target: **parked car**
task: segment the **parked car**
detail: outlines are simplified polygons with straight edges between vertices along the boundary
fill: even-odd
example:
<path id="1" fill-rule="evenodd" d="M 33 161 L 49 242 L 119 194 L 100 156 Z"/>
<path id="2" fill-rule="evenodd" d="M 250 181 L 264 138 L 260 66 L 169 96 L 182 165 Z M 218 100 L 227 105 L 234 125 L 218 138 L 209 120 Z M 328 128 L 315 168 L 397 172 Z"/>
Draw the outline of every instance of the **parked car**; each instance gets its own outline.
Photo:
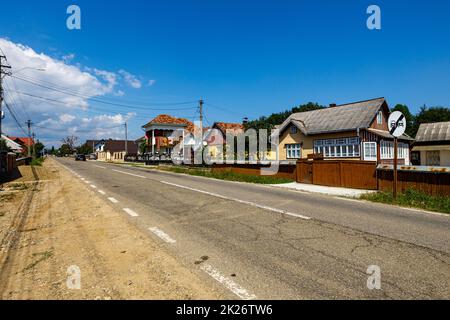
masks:
<path id="1" fill-rule="evenodd" d="M 86 156 L 84 155 L 76 155 L 75 160 L 76 161 L 86 161 Z"/>
<path id="2" fill-rule="evenodd" d="M 89 160 L 97 160 L 97 158 L 96 154 L 90 154 L 89 156 Z"/>

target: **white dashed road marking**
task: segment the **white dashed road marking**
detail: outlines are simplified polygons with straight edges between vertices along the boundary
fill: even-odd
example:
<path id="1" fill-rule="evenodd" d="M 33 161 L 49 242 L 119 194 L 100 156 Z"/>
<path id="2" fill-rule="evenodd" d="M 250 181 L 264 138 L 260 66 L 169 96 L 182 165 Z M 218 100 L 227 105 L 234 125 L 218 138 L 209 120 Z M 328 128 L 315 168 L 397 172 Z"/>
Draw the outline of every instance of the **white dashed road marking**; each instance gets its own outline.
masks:
<path id="1" fill-rule="evenodd" d="M 128 208 L 124 208 L 123 210 L 131 216 L 134 217 L 138 217 L 139 215 L 134 211 Z"/>
<path id="2" fill-rule="evenodd" d="M 206 264 L 201 267 L 201 269 L 217 281 L 223 285 L 236 295 L 243 300 L 251 300 L 256 299 L 255 295 L 250 293 L 245 289 L 240 286 L 232 280 L 227 277 L 222 275 L 218 270 L 214 269 L 211 265 Z"/>
<path id="3" fill-rule="evenodd" d="M 100 194 L 105 195 L 106 193 L 102 190 L 98 190 L 98 191 Z"/>
<path id="4" fill-rule="evenodd" d="M 176 243 L 176 240 L 173 239 L 168 235 L 164 232 L 158 228 L 156 227 L 152 227 L 154 228 L 149 228 L 149 230 L 164 241 L 168 243 L 172 244 Z"/>
<path id="5" fill-rule="evenodd" d="M 278 213 L 287 215 L 306 220 L 310 220 L 311 218 L 306 216 L 295 213 L 287 212 L 287 211 L 271 207 L 257 204 L 258 203 L 251 202 L 229 197 L 214 193 L 202 190 L 192 188 L 172 183 L 164 181 L 160 181 L 161 183 L 172 186 L 184 189 L 201 193 L 205 194 L 226 200 L 234 201 L 240 203 L 248 205 L 262 209 Z"/>
<path id="6" fill-rule="evenodd" d="M 114 170 L 114 168 L 112 171 L 128 175 L 144 179 L 147 179 L 147 177 L 140 175 L 130 173 L 118 170 Z"/>
<path id="7" fill-rule="evenodd" d="M 94 185 L 91 185 L 90 184 L 91 188 L 95 189 L 98 188 Z"/>
<path id="8" fill-rule="evenodd" d="M 110 197 L 107 199 L 113 203 L 118 203 L 119 201 L 112 197 Z"/>

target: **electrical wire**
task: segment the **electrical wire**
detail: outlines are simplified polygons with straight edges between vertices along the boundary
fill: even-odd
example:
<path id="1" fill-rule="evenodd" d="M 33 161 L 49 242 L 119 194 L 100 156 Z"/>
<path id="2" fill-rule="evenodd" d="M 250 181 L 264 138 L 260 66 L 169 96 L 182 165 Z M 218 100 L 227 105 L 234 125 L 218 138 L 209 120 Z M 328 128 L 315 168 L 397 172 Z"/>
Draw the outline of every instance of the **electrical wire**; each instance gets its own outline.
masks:
<path id="1" fill-rule="evenodd" d="M 25 130 L 22 126 L 20 122 L 17 118 L 15 114 L 9 104 L 5 101 L 4 100 L 5 105 L 9 111 L 17 126 L 27 137 L 28 135 Z"/>
<path id="2" fill-rule="evenodd" d="M 12 77 L 39 87 L 54 91 L 68 95 L 104 104 L 109 105 L 117 106 L 125 108 L 130 108 L 134 110 L 138 109 L 145 110 L 167 110 L 171 111 L 176 110 L 187 110 L 194 109 L 194 107 L 166 108 L 152 108 L 126 104 L 110 102 L 101 99 L 95 98 L 77 93 L 74 93 L 62 90 L 55 87 L 51 87 L 37 82 L 36 81 L 28 80 L 24 78 L 12 75 Z M 172 103 L 160 104 L 163 105 L 168 105 L 166 106 L 175 105 L 185 105 L 194 103 L 192 100 L 187 102 Z"/>

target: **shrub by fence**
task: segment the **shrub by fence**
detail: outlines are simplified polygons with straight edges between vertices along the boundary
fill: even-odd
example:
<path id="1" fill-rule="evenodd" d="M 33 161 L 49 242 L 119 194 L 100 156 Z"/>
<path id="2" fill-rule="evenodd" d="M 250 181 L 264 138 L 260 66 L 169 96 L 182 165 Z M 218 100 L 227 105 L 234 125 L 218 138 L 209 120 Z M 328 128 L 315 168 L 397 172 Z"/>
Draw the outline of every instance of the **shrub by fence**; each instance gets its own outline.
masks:
<path id="1" fill-rule="evenodd" d="M 230 165 L 226 164 L 217 164 L 213 166 L 213 172 L 228 171 L 239 174 L 253 175 L 260 176 L 262 168 L 269 168 L 269 165 L 257 164 L 234 164 Z M 289 179 L 295 181 L 296 179 L 296 172 L 297 168 L 295 164 L 280 164 L 278 172 L 272 177 L 275 177 Z"/>

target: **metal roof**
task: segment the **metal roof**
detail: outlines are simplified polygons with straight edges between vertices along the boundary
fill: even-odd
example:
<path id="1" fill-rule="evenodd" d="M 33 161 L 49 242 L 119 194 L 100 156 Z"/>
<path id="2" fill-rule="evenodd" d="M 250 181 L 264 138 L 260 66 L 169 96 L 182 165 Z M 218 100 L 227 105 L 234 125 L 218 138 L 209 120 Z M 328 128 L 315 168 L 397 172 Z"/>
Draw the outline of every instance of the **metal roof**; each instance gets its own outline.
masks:
<path id="1" fill-rule="evenodd" d="M 292 114 L 280 127 L 280 131 L 283 131 L 291 122 L 299 128 L 303 133 L 308 135 L 335 132 L 339 132 L 348 131 L 365 128 L 369 128 L 377 113 L 385 102 L 385 98 L 379 98 L 375 99 L 346 104 L 328 108 L 311 111 Z"/>
<path id="2" fill-rule="evenodd" d="M 367 131 L 368 131 L 379 136 L 383 138 L 389 139 L 393 139 L 393 136 L 389 133 L 391 132 L 381 130 L 373 129 L 369 128 Z M 413 141 L 415 140 L 406 134 L 401 135 L 398 139 L 403 140 Z"/>
<path id="3" fill-rule="evenodd" d="M 450 122 L 440 122 L 438 123 L 433 123 L 421 124 L 419 128 L 418 132 L 416 136 L 416 142 L 425 142 L 446 141 L 450 141 Z"/>

